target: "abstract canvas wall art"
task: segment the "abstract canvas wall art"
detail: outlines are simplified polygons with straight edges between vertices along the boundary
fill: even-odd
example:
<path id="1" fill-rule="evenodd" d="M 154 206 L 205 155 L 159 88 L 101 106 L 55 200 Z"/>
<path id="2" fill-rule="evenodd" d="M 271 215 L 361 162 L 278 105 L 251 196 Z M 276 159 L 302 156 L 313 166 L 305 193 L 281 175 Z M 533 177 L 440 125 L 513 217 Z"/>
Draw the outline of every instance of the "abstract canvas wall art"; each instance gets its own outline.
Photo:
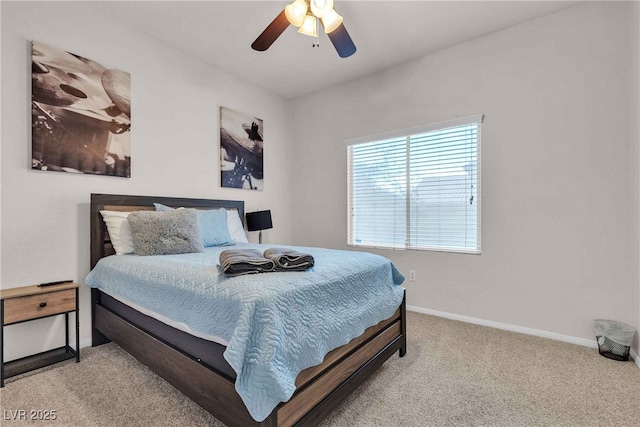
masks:
<path id="1" fill-rule="evenodd" d="M 33 40 L 32 52 L 32 168 L 40 170 L 131 177 L 131 145 L 130 136 L 131 116 L 130 73 L 107 67 L 97 62 Z"/>

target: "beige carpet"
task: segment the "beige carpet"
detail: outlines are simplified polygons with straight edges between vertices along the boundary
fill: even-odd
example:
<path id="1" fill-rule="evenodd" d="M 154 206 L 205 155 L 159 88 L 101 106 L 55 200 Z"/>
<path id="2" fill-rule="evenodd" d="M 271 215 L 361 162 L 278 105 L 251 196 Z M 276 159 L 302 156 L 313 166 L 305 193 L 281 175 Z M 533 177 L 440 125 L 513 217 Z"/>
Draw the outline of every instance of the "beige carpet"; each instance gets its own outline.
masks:
<path id="1" fill-rule="evenodd" d="M 324 422 L 325 426 L 640 426 L 640 371 L 633 362 L 615 362 L 600 356 L 597 350 L 409 312 L 408 331 L 409 342 L 407 357 L 392 356 L 381 369 L 362 385 Z M 2 411 L 0 422 L 2 426 L 147 426 L 222 426 L 219 422 L 114 344 L 83 350 L 81 363 L 66 362 L 16 379 L 9 379 L 0 393 Z M 20 410 L 57 410 L 57 421 L 9 421 L 11 411 Z"/>

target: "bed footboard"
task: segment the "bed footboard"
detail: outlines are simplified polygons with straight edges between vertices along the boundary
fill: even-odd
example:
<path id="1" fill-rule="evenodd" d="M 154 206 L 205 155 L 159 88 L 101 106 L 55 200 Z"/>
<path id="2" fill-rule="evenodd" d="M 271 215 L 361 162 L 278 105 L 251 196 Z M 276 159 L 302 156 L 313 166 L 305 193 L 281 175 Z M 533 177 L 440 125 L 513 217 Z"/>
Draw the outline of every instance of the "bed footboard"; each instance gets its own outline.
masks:
<path id="1" fill-rule="evenodd" d="M 93 346 L 110 341 L 114 342 L 228 426 L 315 426 L 334 409 L 356 388 L 363 382 L 397 351 L 402 357 L 406 352 L 406 311 L 404 298 L 401 306 L 392 317 L 369 328 L 359 337 L 327 354 L 322 364 L 302 371 L 296 380 L 297 391 L 289 401 L 279 405 L 265 421 L 257 422 L 251 417 L 234 387 L 234 379 L 213 367 L 204 363 L 198 358 L 170 345 L 163 340 L 147 332 L 100 304 L 101 294 L 100 290 L 92 289 Z"/>

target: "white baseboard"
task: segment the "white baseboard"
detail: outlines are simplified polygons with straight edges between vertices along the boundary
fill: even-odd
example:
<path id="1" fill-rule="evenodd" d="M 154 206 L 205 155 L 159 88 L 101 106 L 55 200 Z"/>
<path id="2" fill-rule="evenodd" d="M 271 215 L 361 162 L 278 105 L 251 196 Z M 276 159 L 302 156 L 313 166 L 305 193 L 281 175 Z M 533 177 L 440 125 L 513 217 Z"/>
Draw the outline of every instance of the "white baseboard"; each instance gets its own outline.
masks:
<path id="1" fill-rule="evenodd" d="M 591 340 L 564 335 L 553 332 L 542 331 L 538 329 L 525 328 L 521 326 L 511 325 L 507 323 L 495 322 L 491 320 L 487 320 L 441 311 L 433 310 L 426 308 L 417 307 L 408 305 L 406 310 L 427 314 L 434 316 L 442 317 L 453 320 L 460 320 L 461 322 L 472 323 L 475 325 L 488 326 L 492 328 L 501 329 L 508 331 L 545 338 L 549 338 L 553 340 L 567 342 L 571 344 L 577 344 L 585 347 L 598 348 L 598 344 L 595 338 Z"/>
<path id="2" fill-rule="evenodd" d="M 569 336 L 546 331 L 529 328 L 498 322 L 492 321 L 451 313 L 407 305 L 406 309 L 410 311 L 431 315 L 478 325 L 530 335 L 551 339 L 592 348 L 598 348 L 595 338 L 593 340 Z M 640 367 L 640 357 L 632 349 L 630 355 L 639 369 Z"/>
<path id="3" fill-rule="evenodd" d="M 552 339 L 569 343 L 593 348 L 597 348 L 597 343 L 595 338 L 592 340 L 580 338 L 524 327 L 498 322 L 445 312 L 413 306 L 407 305 L 407 310 L 465 322 L 519 333 Z"/>
<path id="4" fill-rule="evenodd" d="M 81 342 L 80 343 L 80 348 L 82 348 L 91 347 L 92 343 L 92 339 L 90 338 L 79 341 Z"/>

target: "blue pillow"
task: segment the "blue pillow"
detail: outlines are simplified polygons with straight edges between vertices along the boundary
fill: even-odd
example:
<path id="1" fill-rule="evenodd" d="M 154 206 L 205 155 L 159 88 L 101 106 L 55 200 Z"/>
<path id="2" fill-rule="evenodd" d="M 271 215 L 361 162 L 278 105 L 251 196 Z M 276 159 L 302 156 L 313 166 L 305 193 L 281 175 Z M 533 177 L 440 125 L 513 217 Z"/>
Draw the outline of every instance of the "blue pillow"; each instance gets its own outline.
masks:
<path id="1" fill-rule="evenodd" d="M 221 246 L 231 244 L 231 237 L 229 233 L 227 222 L 227 210 L 223 208 L 217 209 L 196 209 L 201 237 L 202 237 L 204 247 Z M 156 211 L 166 211 L 174 209 L 161 204 L 154 203 Z"/>

